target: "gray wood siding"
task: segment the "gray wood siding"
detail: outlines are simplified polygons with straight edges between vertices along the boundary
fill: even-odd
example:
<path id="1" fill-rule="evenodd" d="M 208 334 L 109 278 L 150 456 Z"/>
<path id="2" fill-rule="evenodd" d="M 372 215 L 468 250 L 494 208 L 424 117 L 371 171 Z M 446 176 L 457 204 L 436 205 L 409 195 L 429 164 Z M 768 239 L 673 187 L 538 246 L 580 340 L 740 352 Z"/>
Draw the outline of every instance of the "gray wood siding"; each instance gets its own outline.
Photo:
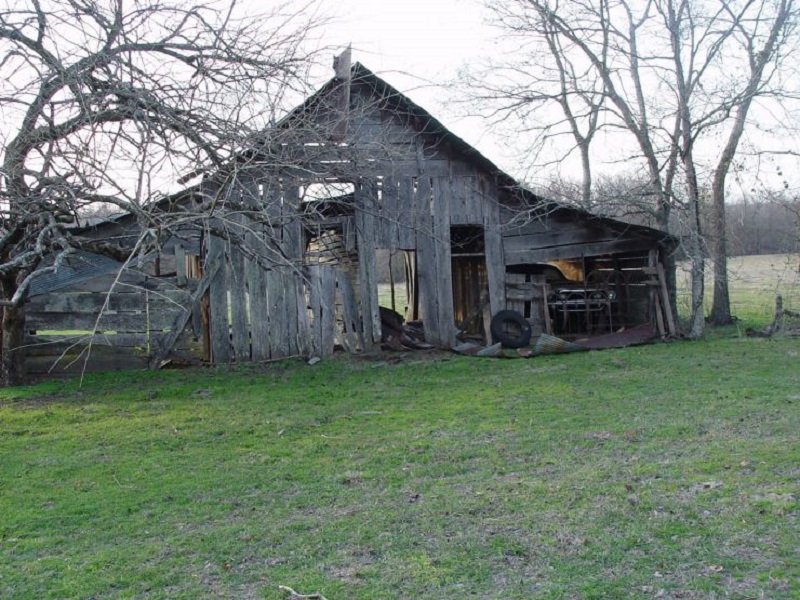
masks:
<path id="1" fill-rule="evenodd" d="M 545 214 L 541 219 L 534 219 L 519 225 L 505 225 L 502 231 L 504 259 L 506 265 L 517 265 L 547 262 L 551 260 L 577 258 L 625 252 L 644 251 L 658 247 L 656 240 L 625 233 L 623 224 L 621 230 L 613 229 L 604 223 L 587 219 L 568 220 Z"/>

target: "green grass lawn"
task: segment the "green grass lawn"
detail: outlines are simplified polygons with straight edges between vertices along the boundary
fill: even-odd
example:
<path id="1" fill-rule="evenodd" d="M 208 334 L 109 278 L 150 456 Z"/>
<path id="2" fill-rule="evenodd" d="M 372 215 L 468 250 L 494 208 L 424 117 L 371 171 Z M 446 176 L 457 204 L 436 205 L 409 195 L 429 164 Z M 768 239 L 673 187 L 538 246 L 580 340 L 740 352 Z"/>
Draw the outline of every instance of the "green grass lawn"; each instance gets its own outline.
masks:
<path id="1" fill-rule="evenodd" d="M 465 358 L 441 353 L 410 353 L 369 358 L 338 358 L 310 366 L 296 360 L 250 368 L 91 375 L 85 379 L 0 391 L 0 598 L 288 598 L 277 586 L 287 585 L 302 593 L 322 592 L 329 600 L 395 598 L 800 598 L 800 439 L 800 341 L 791 338 L 755 339 L 740 337 L 735 327 L 713 333 L 705 340 L 562 356 L 509 360 Z"/>

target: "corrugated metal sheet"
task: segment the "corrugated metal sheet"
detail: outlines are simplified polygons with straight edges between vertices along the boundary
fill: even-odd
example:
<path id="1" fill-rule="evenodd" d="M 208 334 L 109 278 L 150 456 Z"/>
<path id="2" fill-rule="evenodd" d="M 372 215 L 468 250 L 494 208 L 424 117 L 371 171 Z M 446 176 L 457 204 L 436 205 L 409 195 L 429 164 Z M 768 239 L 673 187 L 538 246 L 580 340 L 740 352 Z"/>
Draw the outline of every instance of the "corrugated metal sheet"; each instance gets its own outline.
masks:
<path id="1" fill-rule="evenodd" d="M 534 356 L 542 355 L 557 354 L 580 351 L 585 351 L 589 349 L 572 342 L 569 342 L 560 338 L 543 333 L 538 338 L 535 344 L 533 351 Z"/>
<path id="2" fill-rule="evenodd" d="M 119 262 L 103 255 L 82 251 L 76 251 L 65 258 L 56 271 L 44 272 L 32 279 L 29 289 L 29 297 L 53 292 L 110 273 L 118 271 L 123 265 Z M 53 265 L 55 261 L 55 255 L 46 259 L 42 268 L 46 268 Z"/>

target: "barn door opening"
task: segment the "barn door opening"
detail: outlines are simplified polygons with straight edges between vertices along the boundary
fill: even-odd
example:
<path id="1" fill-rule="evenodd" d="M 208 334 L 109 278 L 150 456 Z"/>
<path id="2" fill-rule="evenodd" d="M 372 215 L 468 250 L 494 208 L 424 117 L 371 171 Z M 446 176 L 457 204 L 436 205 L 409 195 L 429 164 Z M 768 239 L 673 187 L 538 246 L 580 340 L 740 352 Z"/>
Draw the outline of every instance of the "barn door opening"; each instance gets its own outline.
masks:
<path id="1" fill-rule="evenodd" d="M 488 305 L 488 290 L 484 230 L 482 226 L 472 225 L 455 225 L 450 228 L 454 315 L 456 327 L 468 335 L 483 338 L 485 330 L 489 324 L 484 322 L 484 310 Z"/>

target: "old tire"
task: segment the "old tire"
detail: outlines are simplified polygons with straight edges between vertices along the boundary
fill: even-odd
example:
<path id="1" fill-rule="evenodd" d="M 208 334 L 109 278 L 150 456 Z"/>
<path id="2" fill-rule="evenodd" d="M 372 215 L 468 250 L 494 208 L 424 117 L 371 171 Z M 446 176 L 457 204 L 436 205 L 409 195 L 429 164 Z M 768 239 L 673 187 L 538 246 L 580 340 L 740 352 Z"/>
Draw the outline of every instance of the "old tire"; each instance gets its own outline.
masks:
<path id="1" fill-rule="evenodd" d="M 499 342 L 506 348 L 521 348 L 529 345 L 531 338 L 531 327 L 529 322 L 518 312 L 511 310 L 500 310 L 492 319 L 490 326 L 490 330 L 494 341 Z"/>

